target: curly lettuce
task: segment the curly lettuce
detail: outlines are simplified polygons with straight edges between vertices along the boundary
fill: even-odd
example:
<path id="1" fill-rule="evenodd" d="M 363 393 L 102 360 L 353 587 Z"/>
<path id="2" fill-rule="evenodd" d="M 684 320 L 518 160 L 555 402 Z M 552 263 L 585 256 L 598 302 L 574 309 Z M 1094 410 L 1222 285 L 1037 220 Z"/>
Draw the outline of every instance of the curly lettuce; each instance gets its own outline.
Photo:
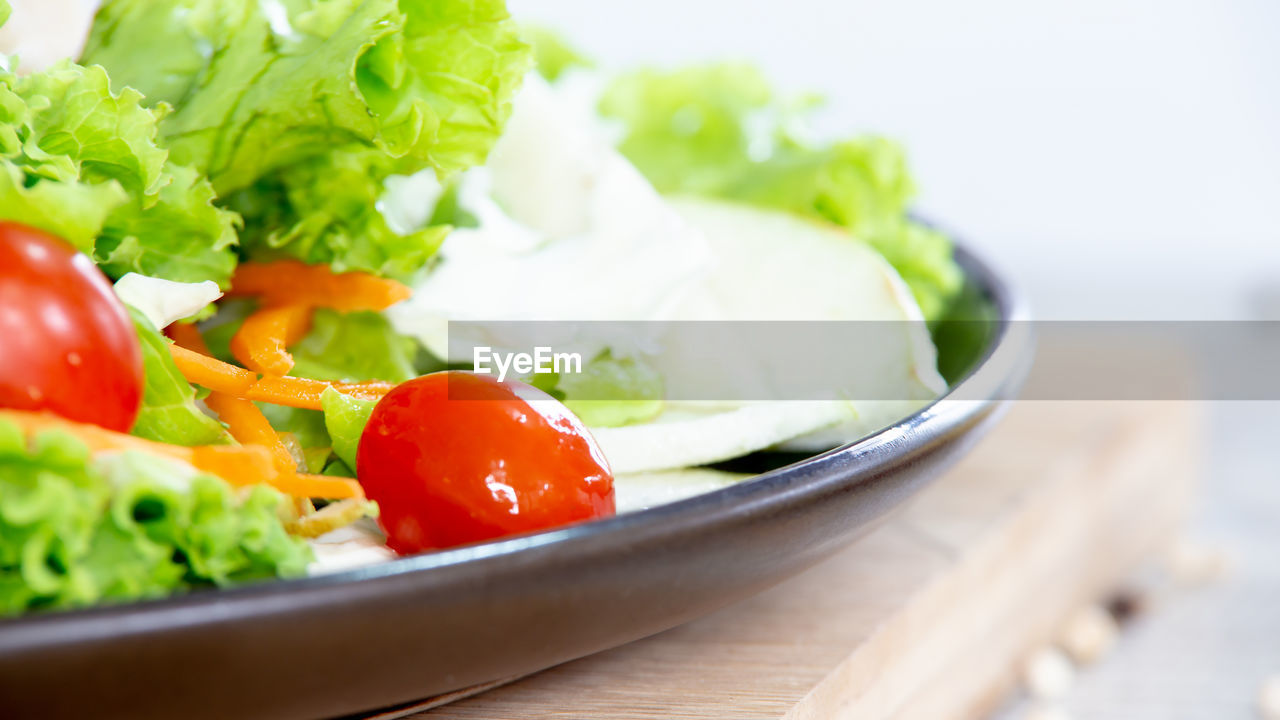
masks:
<path id="1" fill-rule="evenodd" d="M 300 576 L 313 556 L 305 542 L 287 534 L 276 512 L 282 497 L 269 487 L 257 486 L 239 495 L 221 480 L 167 459 L 132 452 L 92 456 L 84 444 L 69 434 L 48 430 L 29 440 L 15 424 L 0 420 L 0 615 L 157 597 L 192 588 L 227 585 L 262 578 Z"/>
<path id="2" fill-rule="evenodd" d="M 693 194 L 737 200 L 824 220 L 846 227 L 855 236 L 872 245 L 898 270 L 913 292 L 928 320 L 940 318 L 963 284 L 963 275 L 952 257 L 951 243 L 945 236 L 909 218 L 907 211 L 915 190 L 900 146 L 879 137 L 865 137 L 824 144 L 809 143 L 800 131 L 806 114 L 816 104 L 812 97 L 780 102 L 760 72 L 748 66 L 728 64 L 698 67 L 671 72 L 643 71 L 618 77 L 601 97 L 600 112 L 623 125 L 619 148 L 661 192 Z"/>
<path id="3" fill-rule="evenodd" d="M 397 234 L 374 209 L 386 177 L 430 169 L 442 177 L 483 162 L 510 111 L 510 102 L 533 58 L 500 0 L 117 0 L 101 10 L 85 53 L 86 60 L 106 66 L 116 84 L 140 89 L 151 103 L 167 103 L 174 108 L 160 128 L 175 158 L 207 174 L 216 189 L 245 217 L 244 250 L 249 256 L 294 257 L 309 262 L 328 262 L 339 270 L 360 270 L 405 277 L 420 269 L 442 239 L 444 228 Z"/>
<path id="4" fill-rule="evenodd" d="M 382 211 L 386 180 L 398 169 L 412 170 L 412 163 L 392 161 L 375 148 L 361 151 L 335 151 L 280 170 L 227 198 L 227 205 L 249 219 L 241 239 L 258 259 L 296 258 L 311 264 L 328 264 L 337 271 L 361 270 L 391 277 L 410 279 L 422 269 L 440 246 L 451 227 L 437 222 L 420 228 L 393 228 Z"/>
<path id="5" fill-rule="evenodd" d="M 106 72 L 100 67 L 85 67 L 65 62 L 46 71 L 21 77 L 11 72 L 0 72 L 0 219 L 22 222 L 60 236 L 96 259 L 107 273 L 115 278 L 129 271 L 180 281 L 213 280 L 225 285 L 235 264 L 236 214 L 213 206 L 213 187 L 193 169 L 174 163 L 156 138 L 164 109 L 144 108 L 141 95 L 131 88 L 111 93 Z"/>

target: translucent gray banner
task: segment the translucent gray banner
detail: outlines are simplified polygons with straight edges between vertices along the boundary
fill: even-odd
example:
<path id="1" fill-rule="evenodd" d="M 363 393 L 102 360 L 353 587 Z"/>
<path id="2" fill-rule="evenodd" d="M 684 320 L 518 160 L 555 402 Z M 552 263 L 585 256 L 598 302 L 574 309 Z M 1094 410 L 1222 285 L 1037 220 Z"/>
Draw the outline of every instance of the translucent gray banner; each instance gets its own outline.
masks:
<path id="1" fill-rule="evenodd" d="M 952 391 L 956 399 L 984 399 L 1011 374 L 1032 366 L 1018 397 L 1033 400 L 1280 400 L 1280 322 L 1035 321 L 1031 322 L 963 321 L 941 322 L 754 322 L 454 322 L 449 325 L 449 363 L 454 367 L 525 381 L 584 400 L 632 400 L 657 394 L 668 400 L 718 402 L 785 400 L 917 401 Z M 1002 338 L 1019 347 L 1035 347 L 1035 356 L 983 371 L 980 383 L 959 383 L 982 365 L 994 343 Z"/>

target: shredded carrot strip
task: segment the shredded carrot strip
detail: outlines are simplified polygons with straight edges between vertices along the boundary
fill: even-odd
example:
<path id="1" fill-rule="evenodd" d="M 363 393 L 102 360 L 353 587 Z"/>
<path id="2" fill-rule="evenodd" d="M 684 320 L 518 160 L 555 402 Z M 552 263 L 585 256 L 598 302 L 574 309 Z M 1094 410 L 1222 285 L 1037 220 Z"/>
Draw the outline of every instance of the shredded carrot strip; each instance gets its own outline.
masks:
<path id="1" fill-rule="evenodd" d="M 217 475 L 236 487 L 268 484 L 285 494 L 297 497 L 317 497 L 331 499 L 364 498 L 362 487 L 354 480 L 292 472 L 292 459 L 287 468 L 282 469 L 270 448 L 255 444 L 187 447 L 155 442 L 92 425 L 66 420 L 50 413 L 7 410 L 0 410 L 0 418 L 14 423 L 28 434 L 49 430 L 61 430 L 77 437 L 93 452 L 116 451 L 137 451 L 183 461 L 202 471 Z"/>
<path id="2" fill-rule="evenodd" d="M 230 484 L 241 487 L 261 484 L 276 485 L 280 477 L 280 472 L 275 457 L 269 448 L 258 445 L 226 445 L 222 446 L 200 446 L 192 448 L 192 456 L 188 462 L 199 469 L 221 477 Z"/>
<path id="3" fill-rule="evenodd" d="M 257 374 L 177 345 L 169 345 L 170 352 L 180 372 L 191 382 L 212 390 L 242 397 L 257 379 Z"/>
<path id="4" fill-rule="evenodd" d="M 300 303 L 261 308 L 247 317 L 231 339 L 230 348 L 235 358 L 247 368 L 266 374 L 283 376 L 295 365 L 287 347 L 301 339 L 310 328 L 312 309 Z"/>
<path id="5" fill-rule="evenodd" d="M 49 430 L 60 430 L 74 435 L 86 444 L 91 452 L 135 450 L 182 460 L 190 460 L 190 448 L 156 442 L 106 429 L 99 426 L 67 420 L 51 413 L 14 410 L 0 410 L 0 419 L 12 422 L 29 434 Z"/>
<path id="6" fill-rule="evenodd" d="M 264 446 L 270 450 L 277 466 L 283 473 L 295 470 L 296 463 L 293 457 L 260 409 L 250 400 L 214 392 L 204 399 L 205 405 L 219 416 L 222 421 L 227 424 L 230 434 L 240 443 Z"/>
<path id="7" fill-rule="evenodd" d="M 242 445 L 238 446 L 203 446 L 194 449 L 192 464 L 198 468 L 221 476 L 230 484 L 243 487 L 261 484 L 267 484 L 286 495 L 298 498 L 320 498 L 331 499 L 364 498 L 363 488 L 356 481 L 343 478 L 297 473 L 291 467 L 283 468 L 279 465 L 279 460 L 269 448 L 259 445 Z M 235 453 L 242 453 L 246 457 L 237 457 Z M 250 456 L 246 451 L 253 451 Z M 245 462 L 251 457 L 252 462 Z"/>
<path id="8" fill-rule="evenodd" d="M 64 431 L 77 437 L 93 452 L 114 451 L 137 451 L 183 461 L 203 471 L 218 475 L 233 484 L 244 485 L 271 481 L 277 474 L 274 459 L 268 449 L 260 446 L 203 446 L 187 447 L 156 442 L 109 430 L 93 425 L 73 422 L 48 413 L 36 413 L 20 411 L 0 411 L 0 418 L 11 421 L 29 433 L 55 429 Z"/>
<path id="9" fill-rule="evenodd" d="M 228 296 L 256 296 L 268 305 L 299 303 L 342 311 L 382 310 L 409 297 L 412 291 L 402 283 L 361 272 L 334 273 L 327 265 L 308 265 L 296 260 L 282 260 L 268 263 L 247 262 L 238 265 Z"/>
<path id="10" fill-rule="evenodd" d="M 336 391 L 365 400 L 378 401 L 396 387 L 395 383 L 384 381 L 371 380 L 360 382 L 350 383 L 336 382 L 331 384 Z"/>
<path id="11" fill-rule="evenodd" d="M 331 499 L 364 498 L 363 489 L 357 481 L 349 479 L 322 475 L 297 473 L 279 477 L 272 485 L 284 493 L 298 497 L 313 497 Z"/>
<path id="12" fill-rule="evenodd" d="M 172 344 L 170 350 L 179 369 L 189 381 L 217 392 L 250 400 L 306 409 L 321 409 L 321 397 L 325 389 L 329 387 L 361 399 L 377 401 L 395 387 L 393 383 L 378 381 L 352 383 L 330 382 L 286 376 L 266 376 L 259 378 L 256 373 Z"/>
<path id="13" fill-rule="evenodd" d="M 325 389 L 329 387 L 361 399 L 377 401 L 393 389 L 393 384 L 380 381 L 373 381 L 361 383 L 333 383 L 316 380 L 286 376 L 265 376 L 249 387 L 244 396 L 251 400 L 299 408 L 317 410 L 322 409 L 321 397 Z"/>
<path id="14" fill-rule="evenodd" d="M 175 322 L 165 329 L 165 334 L 178 346 L 206 356 L 212 355 L 196 325 L 192 323 Z"/>

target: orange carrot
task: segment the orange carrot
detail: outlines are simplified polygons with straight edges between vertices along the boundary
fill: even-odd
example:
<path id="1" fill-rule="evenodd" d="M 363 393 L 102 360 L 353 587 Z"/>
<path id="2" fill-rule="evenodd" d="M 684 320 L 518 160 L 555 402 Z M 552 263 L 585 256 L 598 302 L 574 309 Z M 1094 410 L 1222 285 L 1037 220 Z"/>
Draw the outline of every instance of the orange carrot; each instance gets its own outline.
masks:
<path id="1" fill-rule="evenodd" d="M 230 484 L 242 487 L 266 483 L 283 494 L 297 498 L 320 498 L 331 499 L 364 498 L 363 488 L 355 480 L 294 472 L 291 466 L 283 469 L 279 464 L 278 459 L 267 447 L 259 445 L 244 445 L 240 446 L 203 446 L 194 448 L 191 464 L 200 469 L 220 476 Z"/>
<path id="2" fill-rule="evenodd" d="M 310 497 L 330 499 L 364 498 L 363 489 L 357 481 L 351 479 L 312 474 L 297 473 L 281 476 L 271 484 L 283 493 L 297 497 Z"/>
<path id="3" fill-rule="evenodd" d="M 219 419 L 228 425 L 228 430 L 237 441 L 246 445 L 250 444 L 263 446 L 270 450 L 277 466 L 283 472 L 290 472 L 296 470 L 296 461 L 262 412 L 251 400 L 215 392 L 205 398 L 205 405 L 218 415 Z"/>
<path id="4" fill-rule="evenodd" d="M 359 399 L 377 402 L 396 387 L 395 383 L 385 381 L 371 380 L 361 382 L 349 383 L 337 382 L 331 383 L 332 387 L 339 392 Z"/>
<path id="5" fill-rule="evenodd" d="M 332 383 L 323 381 L 287 376 L 265 376 L 250 386 L 243 396 L 251 400 L 299 408 L 317 410 L 322 409 L 321 396 L 326 388 L 332 387 L 340 392 L 365 400 L 378 401 L 394 387 L 392 383 L 373 381 L 358 383 Z"/>
<path id="6" fill-rule="evenodd" d="M 282 260 L 268 263 L 247 262 L 238 265 L 228 296 L 256 296 L 266 305 L 297 303 L 343 311 L 379 311 L 408 298 L 412 291 L 402 283 L 361 272 L 334 273 L 327 265 L 308 265 L 296 260 Z"/>
<path id="7" fill-rule="evenodd" d="M 0 411 L 0 419 L 11 421 L 29 433 L 51 430 L 61 430 L 77 437 L 93 452 L 116 451 L 135 451 L 166 457 L 185 462 L 203 471 L 218 475 L 232 484 L 241 485 L 268 482 L 277 475 L 274 459 L 268 449 L 260 446 L 202 446 L 188 447 L 156 442 L 91 425 L 69 421 L 49 413 L 39 413 L 20 411 Z"/>
<path id="8" fill-rule="evenodd" d="M 156 442 L 106 429 L 99 426 L 67 420 L 51 413 L 14 410 L 0 410 L 0 419 L 15 423 L 28 434 L 52 430 L 60 430 L 76 436 L 93 452 L 135 450 L 182 460 L 190 460 L 190 448 Z"/>
<path id="9" fill-rule="evenodd" d="M 293 472 L 292 460 L 283 469 L 270 448 L 255 444 L 187 447 L 156 442 L 90 425 L 67 420 L 46 412 L 0 410 L 0 419 L 14 423 L 27 434 L 53 430 L 59 430 L 77 437 L 93 452 L 118 451 L 136 451 L 166 457 L 185 462 L 202 471 L 217 475 L 233 486 L 270 485 L 284 494 L 296 497 L 315 497 L 331 499 L 364 498 L 362 487 L 354 480 Z"/>
<path id="10" fill-rule="evenodd" d="M 275 457 L 269 448 L 258 445 L 225 445 L 223 446 L 199 446 L 191 448 L 191 458 L 187 461 L 200 470 L 219 476 L 231 485 L 242 487 L 260 484 L 275 485 L 281 474 Z"/>
<path id="11" fill-rule="evenodd" d="M 170 350 L 179 369 L 189 381 L 217 392 L 250 400 L 306 409 L 321 409 L 321 397 L 325 389 L 329 387 L 361 399 L 378 401 L 396 385 L 382 381 L 370 381 L 353 383 L 331 382 L 286 376 L 265 376 L 261 378 L 255 373 L 172 344 Z"/>
<path id="12" fill-rule="evenodd" d="M 260 308 L 247 317 L 231 339 L 230 348 L 233 355 L 244 366 L 261 373 L 280 376 L 289 372 L 295 362 L 286 348 L 301 339 L 309 329 L 312 311 L 310 307 L 300 304 L 290 304 Z"/>
<path id="13" fill-rule="evenodd" d="M 242 397 L 257 379 L 257 374 L 177 345 L 169 345 L 170 352 L 180 372 L 191 382 L 212 390 Z"/>
<path id="14" fill-rule="evenodd" d="M 197 326 L 193 323 L 174 322 L 165 329 L 165 334 L 178 346 L 209 357 L 212 354 L 208 348 Z"/>

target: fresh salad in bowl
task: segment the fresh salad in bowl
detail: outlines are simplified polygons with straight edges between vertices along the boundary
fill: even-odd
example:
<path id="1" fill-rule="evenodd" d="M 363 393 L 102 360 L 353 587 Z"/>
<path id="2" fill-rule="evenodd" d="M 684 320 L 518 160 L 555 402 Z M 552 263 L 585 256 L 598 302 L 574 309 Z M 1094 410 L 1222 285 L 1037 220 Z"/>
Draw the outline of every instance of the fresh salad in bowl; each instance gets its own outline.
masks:
<path id="1" fill-rule="evenodd" d="M 879 136 L 818 141 L 804 131 L 813 101 L 780 96 L 750 67 L 735 64 L 625 72 L 602 69 L 549 33 L 516 24 L 500 0 L 113 0 L 103 3 L 0 1 L 0 174 L 0 615 L 85 606 L 276 577 L 293 577 L 600 518 L 723 487 L 746 478 L 721 463 L 776 447 L 811 452 L 850 442 L 913 412 L 946 391 L 948 371 L 929 328 L 962 304 L 964 280 L 946 237 L 907 214 L 913 188 L 901 148 Z M 889 321 L 903 330 L 878 348 L 877 362 L 851 365 L 852 381 L 884 387 L 883 400 L 690 399 L 671 391 L 684 356 L 639 348 L 627 339 L 573 338 L 576 364 L 498 354 L 482 369 L 478 349 L 524 348 L 521 322 L 662 322 Z M 754 386 L 787 369 L 751 361 L 729 335 L 708 358 L 729 387 Z"/>

